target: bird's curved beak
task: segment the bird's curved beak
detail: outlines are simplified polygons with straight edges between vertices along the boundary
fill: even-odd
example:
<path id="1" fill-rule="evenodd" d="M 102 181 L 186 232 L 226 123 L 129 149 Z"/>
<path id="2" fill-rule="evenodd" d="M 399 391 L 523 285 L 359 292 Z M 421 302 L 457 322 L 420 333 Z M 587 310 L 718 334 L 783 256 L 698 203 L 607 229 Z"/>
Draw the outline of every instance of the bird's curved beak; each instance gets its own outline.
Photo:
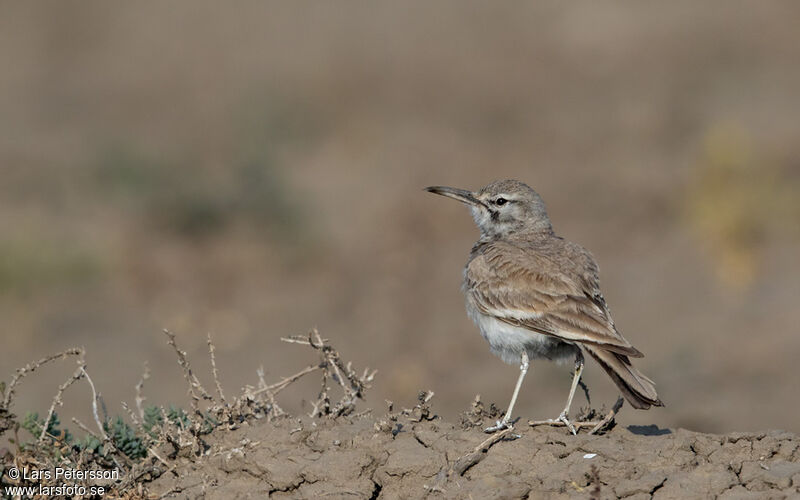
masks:
<path id="1" fill-rule="evenodd" d="M 424 188 L 424 190 L 433 193 L 455 199 L 469 205 L 482 206 L 486 206 L 483 201 L 475 197 L 475 196 L 472 192 L 465 190 L 456 188 L 441 186 L 432 186 Z"/>

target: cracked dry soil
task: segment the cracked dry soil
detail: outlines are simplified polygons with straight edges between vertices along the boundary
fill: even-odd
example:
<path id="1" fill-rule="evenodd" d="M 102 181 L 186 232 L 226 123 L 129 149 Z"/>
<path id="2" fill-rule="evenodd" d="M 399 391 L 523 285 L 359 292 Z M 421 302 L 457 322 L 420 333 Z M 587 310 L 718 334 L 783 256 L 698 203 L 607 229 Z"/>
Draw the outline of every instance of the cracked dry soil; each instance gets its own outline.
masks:
<path id="1" fill-rule="evenodd" d="M 601 436 L 570 435 L 562 428 L 516 426 L 519 439 L 499 441 L 479 455 L 477 460 L 461 474 L 453 472 L 453 464 L 474 450 L 488 437 L 477 427 L 466 428 L 434 418 L 429 419 L 395 415 L 390 421 L 367 417 L 341 418 L 337 420 L 283 419 L 274 422 L 253 421 L 233 430 L 220 430 L 209 436 L 207 452 L 201 457 L 177 458 L 169 471 L 147 486 L 150 494 L 167 498 L 306 498 L 322 496 L 333 498 L 487 498 L 660 498 L 800 498 L 800 437 L 784 431 L 715 435 L 650 427 L 618 427 Z"/>

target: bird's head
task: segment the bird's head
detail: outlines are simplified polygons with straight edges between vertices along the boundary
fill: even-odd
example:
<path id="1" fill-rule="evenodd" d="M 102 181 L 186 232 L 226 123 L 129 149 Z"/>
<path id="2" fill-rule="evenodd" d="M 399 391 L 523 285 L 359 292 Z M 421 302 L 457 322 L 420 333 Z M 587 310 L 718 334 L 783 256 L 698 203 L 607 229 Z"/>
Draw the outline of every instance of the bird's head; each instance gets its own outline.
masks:
<path id="1" fill-rule="evenodd" d="M 527 185 L 517 180 L 501 180 L 492 183 L 474 192 L 462 189 L 440 186 L 425 187 L 426 191 L 452 198 L 467 204 L 470 208 L 474 219 L 480 230 L 482 239 L 500 238 L 519 233 L 552 233 L 552 227 L 544 203 L 539 194 Z"/>

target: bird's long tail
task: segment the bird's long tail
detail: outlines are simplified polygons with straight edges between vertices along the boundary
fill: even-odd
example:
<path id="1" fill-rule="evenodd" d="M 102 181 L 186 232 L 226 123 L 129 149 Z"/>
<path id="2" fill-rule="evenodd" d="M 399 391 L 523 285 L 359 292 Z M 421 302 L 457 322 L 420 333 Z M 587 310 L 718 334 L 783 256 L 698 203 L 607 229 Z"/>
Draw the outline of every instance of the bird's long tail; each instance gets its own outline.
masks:
<path id="1" fill-rule="evenodd" d="M 628 356 L 603 349 L 598 346 L 585 345 L 583 346 L 610 376 L 630 404 L 636 409 L 647 409 L 651 406 L 664 406 L 657 394 L 654 382 L 632 366 Z"/>

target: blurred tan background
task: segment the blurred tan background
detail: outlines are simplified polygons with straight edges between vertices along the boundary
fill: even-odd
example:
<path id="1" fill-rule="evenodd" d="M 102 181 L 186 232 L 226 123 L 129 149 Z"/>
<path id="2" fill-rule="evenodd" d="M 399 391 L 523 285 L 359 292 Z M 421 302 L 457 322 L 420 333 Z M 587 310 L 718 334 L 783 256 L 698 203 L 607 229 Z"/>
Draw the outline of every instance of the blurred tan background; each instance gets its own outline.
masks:
<path id="1" fill-rule="evenodd" d="M 75 344 L 87 347 L 89 368 L 112 413 L 122 413 L 119 400 L 133 401 L 135 384 L 147 359 L 154 374 L 145 390 L 151 402 L 186 404 L 185 385 L 160 329 L 174 329 L 202 379 L 210 386 L 205 340 L 208 331 L 216 341 L 221 379 L 229 395 L 255 379 L 260 364 L 272 381 L 315 360 L 311 354 L 277 339 L 316 327 L 356 365 L 380 369 L 366 404 L 383 412 L 385 398 L 410 406 L 419 390 L 433 389 L 437 411 L 452 419 L 478 394 L 505 406 L 518 371 L 493 356 L 463 310 L 461 269 L 477 231 L 464 207 L 420 190 L 431 183 L 475 189 L 497 178 L 519 178 L 541 192 L 558 233 L 591 249 L 600 263 L 603 288 L 621 332 L 647 355 L 638 365 L 656 381 L 667 407 L 642 413 L 626 408 L 621 421 L 717 432 L 777 428 L 800 431 L 798 389 L 800 265 L 800 6 L 795 2 L 546 3 L 535 6 L 474 1 L 454 3 L 207 3 L 2 2 L 0 34 L 0 380 L 28 361 Z M 527 418 L 554 417 L 562 407 L 569 383 L 569 367 L 537 362 L 524 385 L 518 413 Z M 74 370 L 71 362 L 44 370 L 21 385 L 14 411 L 46 410 L 59 384 Z M 596 404 L 613 402 L 616 392 L 591 360 L 586 377 Z M 65 415 L 87 413 L 91 396 L 86 385 L 69 388 Z M 300 390 L 283 399 L 289 408 L 303 409 Z M 310 398 L 319 387 L 316 379 L 304 386 Z"/>

